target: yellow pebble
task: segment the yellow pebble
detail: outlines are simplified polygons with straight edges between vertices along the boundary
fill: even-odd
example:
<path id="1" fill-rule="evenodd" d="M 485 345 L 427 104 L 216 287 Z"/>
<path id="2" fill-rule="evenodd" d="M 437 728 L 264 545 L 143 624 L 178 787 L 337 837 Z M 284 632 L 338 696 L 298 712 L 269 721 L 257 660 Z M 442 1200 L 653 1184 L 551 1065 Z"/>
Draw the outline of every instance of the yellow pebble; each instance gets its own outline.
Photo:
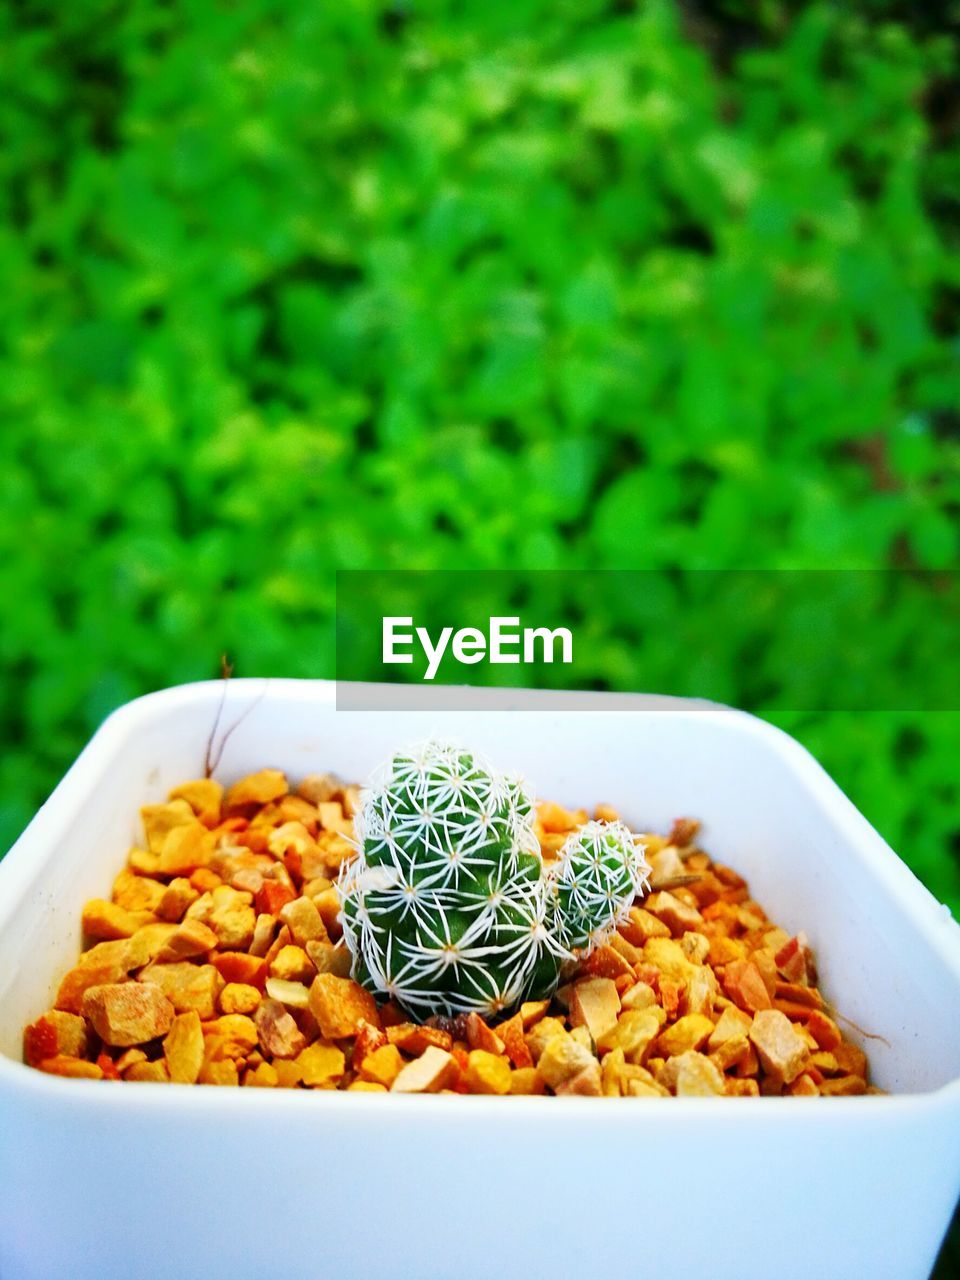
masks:
<path id="1" fill-rule="evenodd" d="M 511 1072 L 510 1081 L 510 1092 L 515 1095 L 543 1094 L 545 1090 L 544 1084 L 535 1067 L 517 1069 Z"/>
<path id="2" fill-rule="evenodd" d="M 276 1087 L 279 1082 L 278 1072 L 270 1062 L 263 1062 L 253 1070 L 247 1072 L 243 1082 L 245 1086 L 258 1087 Z"/>
<path id="3" fill-rule="evenodd" d="M 301 1077 L 304 1084 L 311 1087 L 335 1086 L 344 1073 L 345 1059 L 343 1052 L 335 1046 L 318 1040 L 303 1050 L 294 1060 L 301 1071 Z"/>
<path id="4" fill-rule="evenodd" d="M 387 1089 L 390 1088 L 403 1066 L 403 1059 L 396 1045 L 388 1044 L 368 1054 L 363 1058 L 359 1070 L 360 1077 L 364 1082 L 380 1085 Z"/>
<path id="5" fill-rule="evenodd" d="M 505 1058 L 484 1050 L 472 1050 L 469 1055 L 465 1079 L 470 1092 L 478 1094 L 492 1094 L 503 1095 L 511 1092 L 511 1071 L 509 1063 Z"/>
<path id="6" fill-rule="evenodd" d="M 714 1029 L 714 1023 L 702 1014 L 689 1014 L 681 1018 L 675 1023 L 662 1032 L 657 1040 L 655 1050 L 664 1057 L 672 1057 L 700 1047 L 707 1039 Z"/>
<path id="7" fill-rule="evenodd" d="M 261 993 L 257 988 L 251 985 L 240 983 L 228 983 L 222 989 L 219 1000 L 221 1009 L 224 1014 L 248 1014 L 254 1011 L 261 1002 Z"/>

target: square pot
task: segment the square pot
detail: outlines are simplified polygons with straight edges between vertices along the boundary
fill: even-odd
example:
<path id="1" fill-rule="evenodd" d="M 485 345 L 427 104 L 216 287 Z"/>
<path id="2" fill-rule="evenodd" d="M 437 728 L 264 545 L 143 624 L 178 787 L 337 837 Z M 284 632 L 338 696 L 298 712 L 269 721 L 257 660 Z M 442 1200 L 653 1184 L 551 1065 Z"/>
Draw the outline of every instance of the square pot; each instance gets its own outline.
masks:
<path id="1" fill-rule="evenodd" d="M 80 908 L 88 897 L 104 896 L 139 832 L 138 808 L 200 773 L 222 685 L 184 686 L 141 699 L 111 715 L 0 867 L 0 1274 L 7 1280 L 197 1276 L 310 1278 L 356 1276 L 418 1280 L 548 1277 L 830 1276 L 921 1277 L 928 1273 L 960 1188 L 960 929 L 800 745 L 779 731 L 739 711 L 640 697 L 586 698 L 580 711 L 546 693 L 514 711 L 337 712 L 332 683 L 279 681 L 232 681 L 222 725 L 249 711 L 228 742 L 218 776 L 227 782 L 269 764 L 295 777 L 327 769 L 359 781 L 396 747 L 434 732 L 454 737 L 529 777 L 537 794 L 571 806 L 611 802 L 636 829 L 665 830 L 679 814 L 703 819 L 705 848 L 746 876 L 757 899 L 783 928 L 808 932 L 829 1001 L 876 1038 L 865 1042 L 875 1081 L 892 1095 L 827 1099 L 639 1099 L 415 1097 L 286 1090 L 96 1085 L 44 1075 L 20 1063 L 22 1028 L 48 1008 L 81 943 Z"/>

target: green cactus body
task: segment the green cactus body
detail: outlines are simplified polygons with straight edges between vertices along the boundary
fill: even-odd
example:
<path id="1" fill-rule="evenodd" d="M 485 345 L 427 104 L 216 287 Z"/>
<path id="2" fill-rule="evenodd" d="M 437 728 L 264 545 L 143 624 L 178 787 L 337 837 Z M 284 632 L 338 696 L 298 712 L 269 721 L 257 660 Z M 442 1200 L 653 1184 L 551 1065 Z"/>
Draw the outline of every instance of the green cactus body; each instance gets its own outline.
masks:
<path id="1" fill-rule="evenodd" d="M 558 928 L 563 943 L 569 950 L 590 951 L 607 940 L 627 914 L 648 869 L 642 850 L 636 845 L 632 834 L 623 823 L 593 821 L 584 825 L 566 840 L 554 875 Z"/>
<path id="2" fill-rule="evenodd" d="M 373 993 L 394 998 L 415 1016 L 479 1011 L 491 1016 L 507 1010 L 529 996 L 540 998 L 555 989 L 563 964 L 610 932 L 641 886 L 647 869 L 642 852 L 623 824 L 590 823 L 572 836 L 549 873 L 541 862 L 533 825 L 534 803 L 520 780 L 497 772 L 474 753 L 448 744 L 432 743 L 394 756 L 365 791 L 357 821 L 358 854 L 342 868 L 340 884 L 344 938 L 352 954 L 354 976 Z"/>

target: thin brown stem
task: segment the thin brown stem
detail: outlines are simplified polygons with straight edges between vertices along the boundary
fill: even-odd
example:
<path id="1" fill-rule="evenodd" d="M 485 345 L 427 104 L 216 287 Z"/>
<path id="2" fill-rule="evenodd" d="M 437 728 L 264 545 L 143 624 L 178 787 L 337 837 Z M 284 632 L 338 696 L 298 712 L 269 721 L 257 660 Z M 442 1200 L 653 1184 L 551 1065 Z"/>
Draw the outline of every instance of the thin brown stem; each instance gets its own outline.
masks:
<path id="1" fill-rule="evenodd" d="M 825 1001 L 825 1006 L 833 1019 L 844 1023 L 851 1027 L 865 1038 L 872 1040 L 878 1040 L 885 1044 L 888 1048 L 892 1047 L 889 1041 L 883 1036 L 877 1033 L 871 1033 L 867 1031 L 858 1024 L 838 1011 L 831 1005 Z"/>
<path id="2" fill-rule="evenodd" d="M 208 738 L 204 760 L 204 777 L 210 778 L 222 755 L 223 744 L 222 743 L 215 762 L 212 758 L 213 754 L 213 746 L 224 708 L 228 683 L 233 671 L 233 666 L 225 653 L 220 656 L 220 669 L 222 684 L 220 698 L 215 718 Z"/>

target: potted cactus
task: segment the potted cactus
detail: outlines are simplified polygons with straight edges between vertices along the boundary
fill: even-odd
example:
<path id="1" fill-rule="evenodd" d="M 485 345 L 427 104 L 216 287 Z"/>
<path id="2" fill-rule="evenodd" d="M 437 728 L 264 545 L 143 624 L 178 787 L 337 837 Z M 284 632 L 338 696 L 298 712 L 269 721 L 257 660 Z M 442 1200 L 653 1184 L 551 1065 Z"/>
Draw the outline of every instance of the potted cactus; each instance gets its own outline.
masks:
<path id="1" fill-rule="evenodd" d="M 378 773 L 364 795 L 357 821 L 357 853 L 342 869 L 340 883 L 344 937 L 353 957 L 353 976 L 374 994 L 395 999 L 416 1017 L 477 1011 L 492 1016 L 507 1012 L 523 1000 L 543 998 L 556 988 L 565 964 L 587 954 L 609 936 L 647 885 L 648 867 L 641 844 L 621 822 L 590 821 L 569 836 L 553 865 L 543 863 L 534 831 L 534 801 L 519 778 L 501 773 L 477 754 L 446 743 L 429 742 L 422 747 L 397 753 Z"/>

